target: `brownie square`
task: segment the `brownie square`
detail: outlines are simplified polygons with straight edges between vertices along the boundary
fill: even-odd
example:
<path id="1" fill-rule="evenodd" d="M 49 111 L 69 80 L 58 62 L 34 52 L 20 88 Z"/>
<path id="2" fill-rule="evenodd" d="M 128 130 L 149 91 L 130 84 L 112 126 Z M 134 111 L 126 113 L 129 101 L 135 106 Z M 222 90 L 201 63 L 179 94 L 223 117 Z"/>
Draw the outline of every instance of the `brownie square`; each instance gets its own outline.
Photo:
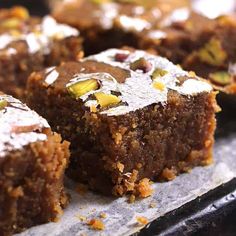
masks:
<path id="1" fill-rule="evenodd" d="M 125 45 L 134 47 L 138 47 L 137 40 L 138 34 L 143 30 L 151 28 L 156 25 L 169 13 L 174 9 L 190 5 L 189 0 L 178 1 L 180 0 L 159 0 L 145 1 L 141 0 L 125 1 L 107 1 L 81 0 L 63 1 L 57 0 L 59 1 L 48 1 L 51 2 L 57 2 L 51 5 L 53 5 L 52 15 L 60 22 L 68 24 L 80 30 L 81 34 L 85 39 L 84 44 L 85 54 L 89 55 L 100 52 L 103 50 L 110 48 L 118 48 Z"/>
<path id="2" fill-rule="evenodd" d="M 3 92 L 13 95 L 19 98 L 23 98 L 27 78 L 31 72 L 42 69 L 48 66 L 53 66 L 65 61 L 75 59 L 81 54 L 81 47 L 82 40 L 78 37 L 79 33 L 76 29 L 70 27 L 62 24 L 58 24 L 51 16 L 45 16 L 44 18 L 30 17 L 26 9 L 21 7 L 14 7 L 10 9 L 0 9 L 0 87 Z"/>
<path id="3" fill-rule="evenodd" d="M 164 58 L 152 55 L 143 51 L 110 49 L 99 54 L 91 56 L 77 62 L 69 62 L 53 69 L 32 74 L 29 78 L 27 86 L 28 104 L 46 118 L 52 127 L 71 143 L 72 159 L 67 174 L 74 179 L 88 183 L 90 187 L 103 193 L 121 196 L 127 193 L 133 193 L 138 196 L 144 197 L 150 195 L 149 179 L 154 180 L 161 178 L 172 180 L 178 173 L 188 171 L 194 166 L 212 163 L 212 149 L 214 140 L 216 101 L 211 85 L 191 73 L 184 71 Z"/>
<path id="4" fill-rule="evenodd" d="M 69 142 L 62 142 L 61 136 L 52 132 L 46 120 L 41 117 L 18 100 L 8 95 L 0 94 L 0 235 L 11 235 L 30 227 L 39 224 L 57 220 L 62 213 L 62 208 L 67 205 L 68 199 L 64 189 L 63 180 L 65 167 L 68 165 L 69 151 Z"/>

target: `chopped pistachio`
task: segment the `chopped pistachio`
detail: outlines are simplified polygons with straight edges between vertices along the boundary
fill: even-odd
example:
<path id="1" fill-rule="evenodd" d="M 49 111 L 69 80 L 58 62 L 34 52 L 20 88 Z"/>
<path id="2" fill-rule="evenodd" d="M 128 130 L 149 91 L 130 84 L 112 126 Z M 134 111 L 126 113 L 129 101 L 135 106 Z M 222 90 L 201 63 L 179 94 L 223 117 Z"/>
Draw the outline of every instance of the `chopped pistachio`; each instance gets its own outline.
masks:
<path id="1" fill-rule="evenodd" d="M 0 100 L 0 110 L 3 110 L 8 104 L 9 103 L 5 100 Z"/>
<path id="2" fill-rule="evenodd" d="M 165 84 L 160 81 L 157 81 L 153 82 L 153 87 L 158 90 L 163 91 L 165 88 Z"/>
<path id="3" fill-rule="evenodd" d="M 135 71 L 137 70 L 141 70 L 145 73 L 149 72 L 152 68 L 152 64 L 144 58 L 143 57 L 135 61 L 130 64 L 130 68 Z"/>
<path id="4" fill-rule="evenodd" d="M 198 51 L 198 56 L 200 59 L 202 61 L 214 66 L 219 66 L 223 64 L 227 57 L 227 55 L 223 48 L 222 47 L 221 43 L 218 39 L 212 38 L 209 42 L 205 44 L 205 46 Z"/>
<path id="5" fill-rule="evenodd" d="M 93 90 L 94 90 L 98 89 L 99 85 L 97 80 L 95 79 L 90 79 L 88 80 L 80 81 L 69 86 L 67 88 L 70 94 L 75 97 L 78 98 Z"/>
<path id="6" fill-rule="evenodd" d="M 168 71 L 158 68 L 159 69 L 155 69 L 152 75 L 152 78 L 153 80 L 159 78 L 157 77 L 162 77 L 166 75 L 168 72 Z"/>
<path id="7" fill-rule="evenodd" d="M 223 86 L 226 85 L 230 84 L 231 80 L 231 77 L 229 73 L 225 71 L 218 71 L 220 72 L 211 73 L 209 76 L 209 77 L 212 82 Z"/>
<path id="8" fill-rule="evenodd" d="M 99 104 L 102 108 L 105 107 L 116 104 L 118 104 L 121 100 L 120 98 L 116 96 L 111 94 L 107 94 L 100 92 L 94 94 Z"/>
<path id="9" fill-rule="evenodd" d="M 17 18 L 11 18 L 6 20 L 5 20 L 0 24 L 2 28 L 11 29 L 19 28 L 21 24 L 20 20 Z"/>

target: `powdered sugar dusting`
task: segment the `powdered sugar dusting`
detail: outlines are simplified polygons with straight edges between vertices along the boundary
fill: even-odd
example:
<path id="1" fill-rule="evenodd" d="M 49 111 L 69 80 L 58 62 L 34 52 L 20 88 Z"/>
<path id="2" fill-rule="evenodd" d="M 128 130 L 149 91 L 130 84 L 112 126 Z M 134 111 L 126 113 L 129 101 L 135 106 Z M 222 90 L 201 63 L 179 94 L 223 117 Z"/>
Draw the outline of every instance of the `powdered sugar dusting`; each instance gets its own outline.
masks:
<path id="1" fill-rule="evenodd" d="M 41 117 L 35 112 L 29 109 L 26 105 L 22 104 L 19 100 L 13 98 L 13 97 L 5 95 L 0 95 L 0 101 L 5 100 L 8 104 L 4 109 L 0 110 L 0 158 L 4 156 L 7 152 L 14 150 L 18 150 L 22 148 L 30 143 L 33 143 L 37 141 L 45 141 L 47 138 L 47 136 L 41 132 L 43 128 L 49 128 L 47 121 Z"/>
<path id="2" fill-rule="evenodd" d="M 147 106 L 152 104 L 159 103 L 165 104 L 167 102 L 168 90 L 174 90 L 183 95 L 192 96 L 202 92 L 210 92 L 212 89 L 211 85 L 204 81 L 197 78 L 191 78 L 186 71 L 183 70 L 166 59 L 161 57 L 152 55 L 140 50 L 132 52 L 126 50 L 110 49 L 103 52 L 83 59 L 83 61 L 91 60 L 105 63 L 128 71 L 130 75 L 125 81 L 124 83 L 120 83 L 108 73 L 90 73 L 86 74 L 80 73 L 75 75 L 67 85 L 68 87 L 80 81 L 87 80 L 91 78 L 99 80 L 100 87 L 96 90 L 92 90 L 79 98 L 86 102 L 85 105 L 88 106 L 96 104 L 96 100 L 91 100 L 91 95 L 98 92 L 102 92 L 106 94 L 112 94 L 112 92 L 116 92 L 123 103 L 115 108 L 109 108 L 101 112 L 102 114 L 113 115 L 121 115 Z M 148 72 L 144 72 L 141 70 L 132 70 L 129 66 L 140 58 L 144 58 L 151 66 L 151 68 Z M 157 78 L 152 77 L 156 69 L 160 69 L 166 71 L 167 73 Z M 127 55 L 125 60 L 121 62 L 117 61 L 114 57 L 118 54 Z M 178 77 L 189 77 L 183 84 L 179 85 Z M 154 83 L 156 82 L 162 85 L 161 89 L 155 88 Z"/>
<path id="3" fill-rule="evenodd" d="M 43 19 L 41 24 L 35 26 L 35 28 L 32 32 L 24 34 L 24 33 L 17 35 L 13 35 L 6 33 L 1 35 L 0 38 L 0 49 L 4 49 L 5 48 L 11 43 L 15 41 L 23 40 L 27 43 L 29 50 L 30 53 L 35 53 L 41 50 L 44 54 L 48 54 L 50 51 L 50 45 L 53 39 L 61 39 L 66 38 L 72 36 L 78 36 L 79 32 L 75 29 L 69 26 L 62 24 L 57 23 L 51 16 L 45 16 Z"/>

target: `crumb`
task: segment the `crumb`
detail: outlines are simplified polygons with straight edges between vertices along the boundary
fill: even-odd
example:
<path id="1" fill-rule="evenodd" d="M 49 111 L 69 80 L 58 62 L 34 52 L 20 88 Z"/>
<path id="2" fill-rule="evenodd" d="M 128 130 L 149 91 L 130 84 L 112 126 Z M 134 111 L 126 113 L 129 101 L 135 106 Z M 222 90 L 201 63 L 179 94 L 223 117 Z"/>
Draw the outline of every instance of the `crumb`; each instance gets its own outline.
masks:
<path id="1" fill-rule="evenodd" d="M 76 192 L 80 194 L 80 195 L 84 195 L 88 190 L 88 187 L 85 185 L 81 183 L 78 183 L 76 187 Z"/>
<path id="2" fill-rule="evenodd" d="M 149 206 L 150 208 L 154 208 L 158 205 L 154 202 L 151 202 Z"/>
<path id="3" fill-rule="evenodd" d="M 136 198 L 134 194 L 131 194 L 129 198 L 129 203 L 134 203 Z"/>
<path id="4" fill-rule="evenodd" d="M 92 219 L 88 222 L 88 226 L 89 225 L 91 229 L 98 230 L 104 230 L 105 228 L 104 224 L 101 220 L 97 219 Z"/>
<path id="5" fill-rule="evenodd" d="M 148 224 L 148 219 L 146 217 L 138 216 L 136 218 L 137 222 L 139 223 L 137 224 L 144 225 Z"/>
<path id="6" fill-rule="evenodd" d="M 140 181 L 137 185 L 136 188 L 139 195 L 139 197 L 144 198 L 148 197 L 153 193 L 153 189 L 151 188 L 151 184 L 149 179 L 147 178 L 145 178 L 141 180 Z"/>
<path id="7" fill-rule="evenodd" d="M 100 214 L 100 217 L 105 219 L 107 216 L 107 214 L 103 212 Z"/>
<path id="8" fill-rule="evenodd" d="M 165 168 L 162 172 L 162 174 L 161 174 L 164 179 L 170 181 L 175 179 L 176 177 L 177 171 L 173 168 Z"/>
<path id="9" fill-rule="evenodd" d="M 123 173 L 124 169 L 124 165 L 120 162 L 117 162 L 117 167 L 120 172 Z"/>

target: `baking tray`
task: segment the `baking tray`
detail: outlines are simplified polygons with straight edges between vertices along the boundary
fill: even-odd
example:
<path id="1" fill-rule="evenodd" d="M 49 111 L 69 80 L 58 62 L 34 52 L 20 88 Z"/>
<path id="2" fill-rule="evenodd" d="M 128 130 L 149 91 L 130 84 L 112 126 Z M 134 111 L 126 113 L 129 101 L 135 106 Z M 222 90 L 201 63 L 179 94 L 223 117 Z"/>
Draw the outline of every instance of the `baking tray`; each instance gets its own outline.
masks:
<path id="1" fill-rule="evenodd" d="M 88 235 L 140 235 L 138 236 L 154 235 L 226 235 L 226 231 L 221 231 L 228 222 L 231 226 L 236 224 L 236 182 L 236 152 L 234 151 L 236 144 L 236 102 L 227 96 L 220 95 L 220 104 L 225 108 L 222 113 L 218 114 L 218 128 L 216 134 L 215 156 L 216 160 L 215 164 L 209 167 L 203 168 L 196 168 L 189 174 L 182 175 L 172 182 L 160 183 L 155 185 L 156 194 L 150 198 L 130 204 L 124 198 L 118 199 L 103 197 L 97 194 L 88 192 L 86 195 L 80 196 L 74 191 L 76 184 L 68 181 L 67 185 L 68 189 L 72 196 L 72 201 L 61 220 L 57 223 L 51 223 L 31 228 L 19 235 L 26 236 L 45 236 L 81 235 L 82 232 Z M 37 4 L 32 4 L 32 0 L 17 1 L 9 0 L 1 0 L 0 7 L 9 7 L 15 4 L 21 4 L 30 9 L 31 14 L 38 15 L 43 15 L 49 13 L 44 1 L 37 1 Z M 98 217 L 101 212 L 106 212 L 108 216 L 104 221 L 107 230 L 100 232 L 90 231 L 85 222 L 81 222 L 78 218 L 83 215 L 88 218 Z M 134 218 L 138 215 L 147 217 L 151 223 L 145 227 L 138 225 Z M 236 235 L 236 228 L 234 228 L 227 235 Z M 158 204 L 153 208 L 149 207 L 152 202 Z M 211 182 L 207 181 L 210 177 Z"/>

